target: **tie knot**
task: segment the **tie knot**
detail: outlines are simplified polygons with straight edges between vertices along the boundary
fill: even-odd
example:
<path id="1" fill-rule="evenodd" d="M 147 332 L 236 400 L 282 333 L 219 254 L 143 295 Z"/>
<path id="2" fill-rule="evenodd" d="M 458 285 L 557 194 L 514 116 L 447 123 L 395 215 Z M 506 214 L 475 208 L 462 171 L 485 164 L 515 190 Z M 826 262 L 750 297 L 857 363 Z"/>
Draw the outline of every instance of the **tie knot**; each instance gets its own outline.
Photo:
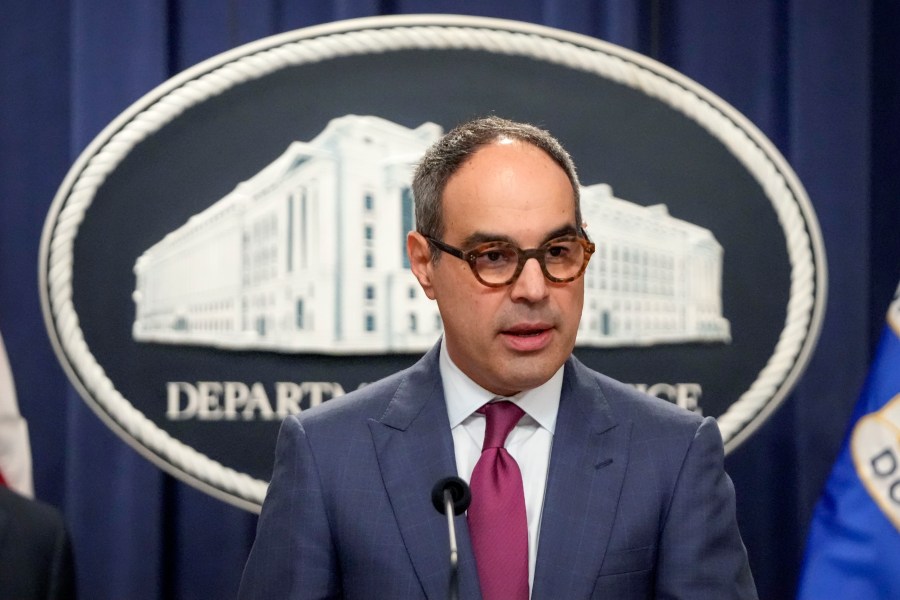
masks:
<path id="1" fill-rule="evenodd" d="M 499 401 L 486 404 L 476 411 L 486 416 L 485 436 L 482 451 L 491 448 L 503 447 L 508 435 L 525 413 L 519 406 L 509 401 Z"/>

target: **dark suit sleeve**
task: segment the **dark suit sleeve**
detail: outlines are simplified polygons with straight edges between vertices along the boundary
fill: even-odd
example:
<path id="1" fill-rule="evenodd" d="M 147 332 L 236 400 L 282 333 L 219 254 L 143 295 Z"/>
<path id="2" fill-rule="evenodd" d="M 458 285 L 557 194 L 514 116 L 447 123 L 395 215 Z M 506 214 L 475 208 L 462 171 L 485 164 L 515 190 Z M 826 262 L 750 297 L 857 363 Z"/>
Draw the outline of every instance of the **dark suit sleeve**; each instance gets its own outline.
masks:
<path id="1" fill-rule="evenodd" d="M 48 583 L 50 587 L 48 594 L 49 600 L 74 600 L 76 596 L 75 574 L 72 548 L 67 530 L 61 521 L 56 531 L 50 577 Z"/>
<path id="2" fill-rule="evenodd" d="M 708 418 L 701 423 L 685 455 L 668 512 L 661 530 L 657 569 L 656 597 L 660 599 L 681 598 L 718 600 L 758 598 L 736 520 L 734 487 L 724 468 L 724 452 L 720 433 L 714 419 Z"/>
<path id="3" fill-rule="evenodd" d="M 337 598 L 341 596 L 339 567 L 329 525 L 329 520 L 314 456 L 302 424 L 294 416 L 288 416 L 282 425 L 276 446 L 276 457 L 273 475 L 262 509 L 258 525 L 256 539 L 244 571 L 238 598 L 245 600 L 256 599 L 275 600 L 282 598 L 303 599 Z"/>

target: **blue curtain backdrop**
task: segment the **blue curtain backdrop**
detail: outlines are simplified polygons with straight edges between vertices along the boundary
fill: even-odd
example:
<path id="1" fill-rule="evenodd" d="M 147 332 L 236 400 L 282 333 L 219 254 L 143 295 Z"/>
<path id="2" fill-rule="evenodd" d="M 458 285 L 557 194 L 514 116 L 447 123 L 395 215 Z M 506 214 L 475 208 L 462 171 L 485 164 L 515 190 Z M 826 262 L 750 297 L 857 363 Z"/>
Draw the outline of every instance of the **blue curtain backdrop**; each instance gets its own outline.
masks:
<path id="1" fill-rule="evenodd" d="M 739 517 L 761 597 L 774 600 L 793 596 L 812 508 L 836 455 L 900 272 L 900 117 L 899 112 L 900 10 L 894 2 L 803 0 L 721 2 L 710 0 L 236 0 L 216 2 L 204 0 L 40 0 L 3 3 L 0 19 L 0 322 L 17 385 L 21 410 L 30 423 L 37 497 L 62 508 L 74 536 L 80 594 L 85 598 L 233 598 L 255 527 L 255 517 L 169 478 L 111 433 L 72 389 L 52 351 L 42 321 L 37 282 L 38 248 L 42 225 L 55 192 L 74 159 L 102 128 L 135 100 L 177 72 L 228 49 L 271 34 L 330 21 L 382 14 L 437 12 L 499 17 L 550 25 L 613 42 L 655 58 L 703 84 L 745 114 L 771 138 L 799 174 L 821 222 L 829 263 L 829 304 L 820 341 L 804 378 L 771 419 L 726 461 L 738 492 Z"/>

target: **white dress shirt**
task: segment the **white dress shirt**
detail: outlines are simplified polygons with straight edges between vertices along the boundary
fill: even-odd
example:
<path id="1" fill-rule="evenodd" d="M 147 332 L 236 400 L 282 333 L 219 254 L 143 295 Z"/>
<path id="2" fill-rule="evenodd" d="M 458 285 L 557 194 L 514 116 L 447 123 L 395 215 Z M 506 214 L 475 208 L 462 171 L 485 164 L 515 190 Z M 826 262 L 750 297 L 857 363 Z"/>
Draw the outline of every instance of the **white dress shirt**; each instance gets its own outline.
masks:
<path id="1" fill-rule="evenodd" d="M 563 377 L 563 366 L 548 381 L 536 388 L 524 391 L 505 399 L 515 402 L 526 413 L 508 436 L 505 447 L 518 464 L 522 474 L 527 518 L 529 566 L 529 590 L 533 585 L 541 518 L 551 449 L 558 409 Z M 458 476 L 469 482 L 476 463 L 481 454 L 485 430 L 485 417 L 475 411 L 483 405 L 499 397 L 476 384 L 453 363 L 446 349 L 446 344 L 441 343 L 439 365 L 454 446 Z"/>

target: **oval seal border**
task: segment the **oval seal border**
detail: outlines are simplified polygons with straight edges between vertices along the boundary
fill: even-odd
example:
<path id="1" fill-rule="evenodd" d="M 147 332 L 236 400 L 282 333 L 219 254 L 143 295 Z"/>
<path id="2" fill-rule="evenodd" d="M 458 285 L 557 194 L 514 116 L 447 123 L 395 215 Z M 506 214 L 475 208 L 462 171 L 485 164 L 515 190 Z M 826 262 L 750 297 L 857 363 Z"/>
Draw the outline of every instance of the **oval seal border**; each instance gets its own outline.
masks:
<path id="1" fill-rule="evenodd" d="M 825 253 L 819 226 L 807 194 L 789 165 L 769 140 L 739 112 L 699 84 L 648 57 L 593 38 L 543 26 L 499 19 L 445 15 L 411 15 L 363 18 L 326 24 L 272 36 L 215 56 L 161 84 L 122 113 L 93 140 L 70 169 L 52 203 L 42 234 L 39 269 L 42 310 L 55 352 L 77 390 L 103 421 L 130 445 L 167 472 L 212 495 L 247 510 L 259 511 L 268 484 L 216 462 L 160 429 L 118 392 L 86 344 L 72 300 L 73 247 L 78 231 L 98 189 L 134 147 L 189 108 L 234 87 L 285 68 L 359 54 L 405 50 L 472 49 L 527 57 L 590 73 L 644 93 L 692 119 L 723 145 L 759 184 L 776 213 L 785 236 L 790 267 L 790 289 L 785 321 L 773 354 L 750 387 L 718 419 L 727 451 L 733 450 L 761 425 L 785 398 L 805 368 L 818 337 L 824 315 L 827 284 Z"/>

